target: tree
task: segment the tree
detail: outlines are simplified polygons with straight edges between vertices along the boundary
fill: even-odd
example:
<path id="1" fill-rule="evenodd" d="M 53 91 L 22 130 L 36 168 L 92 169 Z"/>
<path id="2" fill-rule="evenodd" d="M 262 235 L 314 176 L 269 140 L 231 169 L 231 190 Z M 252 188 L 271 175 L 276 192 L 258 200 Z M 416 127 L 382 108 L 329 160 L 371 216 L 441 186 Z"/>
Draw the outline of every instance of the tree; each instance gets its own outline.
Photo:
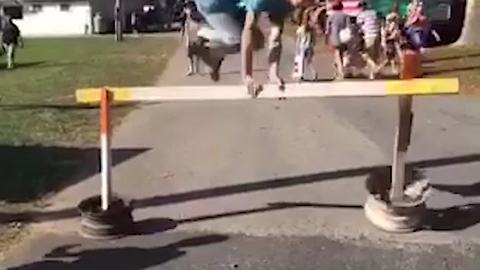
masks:
<path id="1" fill-rule="evenodd" d="M 115 36 L 115 40 L 118 42 L 123 40 L 123 31 L 122 27 L 123 15 L 123 11 L 122 2 L 121 0 L 117 0 L 115 1 L 114 12 L 114 16 Z"/>
<path id="2" fill-rule="evenodd" d="M 457 43 L 463 45 L 480 44 L 480 1 L 476 0 L 463 0 L 466 1 L 466 7 L 465 18 L 462 33 Z"/>

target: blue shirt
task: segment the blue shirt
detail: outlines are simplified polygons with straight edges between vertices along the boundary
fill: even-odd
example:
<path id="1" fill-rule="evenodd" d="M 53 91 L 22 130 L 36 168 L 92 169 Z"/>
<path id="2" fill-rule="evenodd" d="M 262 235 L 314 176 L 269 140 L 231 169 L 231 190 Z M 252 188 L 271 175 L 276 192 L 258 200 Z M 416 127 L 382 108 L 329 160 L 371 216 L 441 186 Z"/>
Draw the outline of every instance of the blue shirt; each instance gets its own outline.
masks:
<path id="1" fill-rule="evenodd" d="M 287 16 L 289 11 L 292 8 L 287 0 L 240 0 L 239 6 L 245 8 L 246 11 L 251 12 L 257 13 L 265 12 L 269 14 L 270 16 L 279 17 L 283 18 Z"/>
<path id="2" fill-rule="evenodd" d="M 257 14 L 262 12 L 266 12 L 271 16 L 283 18 L 287 16 L 290 9 L 290 5 L 288 0 L 196 0 L 197 3 L 202 12 L 209 13 L 228 13 L 237 14 L 242 11 L 253 12 Z"/>

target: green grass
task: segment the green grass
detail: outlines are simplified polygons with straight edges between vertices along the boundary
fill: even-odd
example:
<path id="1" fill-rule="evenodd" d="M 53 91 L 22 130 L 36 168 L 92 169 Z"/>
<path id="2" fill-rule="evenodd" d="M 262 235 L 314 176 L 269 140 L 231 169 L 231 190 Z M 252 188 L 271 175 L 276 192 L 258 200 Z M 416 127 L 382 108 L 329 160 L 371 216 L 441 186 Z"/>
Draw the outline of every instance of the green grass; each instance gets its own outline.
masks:
<path id="1" fill-rule="evenodd" d="M 145 85 L 152 84 L 161 72 L 177 43 L 171 39 L 145 39 L 131 40 L 118 44 L 107 38 L 89 38 L 75 39 L 43 39 L 27 40 L 25 49 L 17 51 L 17 69 L 10 71 L 0 68 L 0 145 L 43 144 L 56 144 L 81 145 L 92 141 L 96 138 L 97 122 L 95 110 L 73 109 L 69 106 L 74 105 L 73 94 L 75 89 L 82 87 L 90 87 L 110 85 Z M 69 105 L 56 109 L 51 107 L 31 106 L 27 105 Z"/>
<path id="2" fill-rule="evenodd" d="M 82 163 L 86 145 L 96 145 L 98 141 L 98 112 L 96 108 L 78 106 L 74 102 L 74 90 L 78 88 L 110 85 L 114 86 L 150 85 L 155 82 L 178 44 L 176 40 L 171 38 L 149 38 L 130 40 L 118 44 L 109 38 L 71 38 L 69 39 L 38 39 L 26 40 L 24 49 L 17 50 L 17 67 L 13 70 L 6 70 L 3 64 L 0 69 L 0 201 L 31 201 L 56 188 L 67 180 Z M 117 122 L 128 112 L 129 108 L 117 108 L 113 114 Z"/>
<path id="3" fill-rule="evenodd" d="M 426 55 L 426 58 L 424 70 L 427 77 L 458 77 L 460 81 L 461 91 L 462 94 L 471 95 L 480 95 L 480 46 L 472 46 L 468 47 L 447 47 L 435 48 Z"/>

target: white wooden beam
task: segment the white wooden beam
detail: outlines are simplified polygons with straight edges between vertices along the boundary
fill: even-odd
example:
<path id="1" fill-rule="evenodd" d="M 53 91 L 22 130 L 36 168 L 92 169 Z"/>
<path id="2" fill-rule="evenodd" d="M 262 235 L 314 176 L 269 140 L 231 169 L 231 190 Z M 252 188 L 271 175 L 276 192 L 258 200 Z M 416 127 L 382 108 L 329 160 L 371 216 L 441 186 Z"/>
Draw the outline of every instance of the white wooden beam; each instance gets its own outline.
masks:
<path id="1" fill-rule="evenodd" d="M 265 85 L 263 89 L 256 98 L 276 99 L 274 98 L 298 98 L 321 97 L 360 96 L 417 95 L 426 95 L 455 94 L 459 92 L 459 83 L 458 79 L 416 79 L 412 80 L 372 81 L 315 82 L 286 84 L 286 91 L 280 91 L 276 85 Z M 207 100 L 228 100 L 251 99 L 245 87 L 241 85 L 212 85 L 210 86 L 170 86 L 148 87 L 107 87 L 114 95 L 113 101 L 128 102 L 155 101 Z M 100 101 L 100 93 L 101 88 L 89 88 L 76 90 L 76 101 L 82 103 L 95 103 Z"/>

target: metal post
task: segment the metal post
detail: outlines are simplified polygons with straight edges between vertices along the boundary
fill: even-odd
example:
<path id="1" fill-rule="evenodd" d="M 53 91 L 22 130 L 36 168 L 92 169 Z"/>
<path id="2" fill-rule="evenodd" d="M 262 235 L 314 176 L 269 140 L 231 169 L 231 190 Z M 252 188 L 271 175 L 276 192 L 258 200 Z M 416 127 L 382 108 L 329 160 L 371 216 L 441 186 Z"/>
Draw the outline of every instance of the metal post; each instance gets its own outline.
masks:
<path id="1" fill-rule="evenodd" d="M 405 173 L 406 155 L 410 142 L 413 118 L 412 107 L 412 96 L 401 96 L 398 98 L 399 114 L 398 123 L 396 133 L 393 153 L 392 176 L 392 186 L 390 196 L 392 204 L 401 204 L 404 198 L 405 178 Z"/>
<path id="2" fill-rule="evenodd" d="M 123 17 L 122 6 L 121 0 L 116 0 L 115 3 L 114 12 L 115 36 L 115 40 L 118 42 L 123 40 L 122 18 Z"/>
<path id="3" fill-rule="evenodd" d="M 111 151 L 110 108 L 110 104 L 111 94 L 109 90 L 104 88 L 101 92 L 100 117 L 100 125 L 101 157 L 101 188 L 102 210 L 106 211 L 109 207 L 111 199 Z"/>

